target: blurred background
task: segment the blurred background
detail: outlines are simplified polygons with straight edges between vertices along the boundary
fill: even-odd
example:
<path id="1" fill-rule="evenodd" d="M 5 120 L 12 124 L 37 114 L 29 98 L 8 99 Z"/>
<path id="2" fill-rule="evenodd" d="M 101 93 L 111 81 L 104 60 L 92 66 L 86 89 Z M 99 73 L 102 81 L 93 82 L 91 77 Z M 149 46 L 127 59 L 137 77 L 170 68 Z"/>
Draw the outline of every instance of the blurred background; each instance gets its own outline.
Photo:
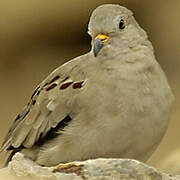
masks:
<path id="1" fill-rule="evenodd" d="M 2 143 L 3 138 L 12 122 L 17 114 L 27 102 L 33 90 L 50 72 L 63 63 L 74 57 L 78 56 L 90 50 L 90 38 L 87 34 L 87 26 L 90 14 L 98 5 L 105 3 L 116 3 L 130 8 L 134 13 L 136 18 L 140 24 L 147 32 L 151 41 L 154 46 L 157 59 L 166 73 L 167 77 L 175 95 L 176 100 L 174 105 L 169 128 L 162 142 L 159 147 L 147 163 L 165 172 L 180 174 L 180 123 L 179 119 L 180 115 L 180 48 L 180 0 L 153 0 L 149 1 L 139 0 L 128 1 L 120 0 L 95 0 L 91 1 L 79 0 L 74 1 L 60 0 L 47 1 L 37 0 L 26 1 L 22 0 L 0 0 L 0 92 L 0 143 Z M 1 153 L 0 161 L 2 162 L 4 155 Z"/>

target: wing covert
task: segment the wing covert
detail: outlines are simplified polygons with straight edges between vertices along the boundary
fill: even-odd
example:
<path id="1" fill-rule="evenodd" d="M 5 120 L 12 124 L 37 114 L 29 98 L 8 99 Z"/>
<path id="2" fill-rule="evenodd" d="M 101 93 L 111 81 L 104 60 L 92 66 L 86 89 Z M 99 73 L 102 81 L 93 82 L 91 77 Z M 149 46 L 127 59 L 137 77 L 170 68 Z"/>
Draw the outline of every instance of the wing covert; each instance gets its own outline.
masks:
<path id="1" fill-rule="evenodd" d="M 80 68 L 75 61 L 70 61 L 69 65 L 67 63 L 57 69 L 46 78 L 35 90 L 32 94 L 31 98 L 27 106 L 23 109 L 22 113 L 17 116 L 9 130 L 1 147 L 1 151 L 5 150 L 9 150 L 16 149 L 22 147 L 27 148 L 31 148 L 36 142 L 38 145 L 38 141 L 42 142 L 44 137 L 48 138 L 47 135 L 54 136 L 54 132 L 57 128 L 64 127 L 66 122 L 69 122 L 71 118 L 69 115 L 71 109 L 68 105 L 74 95 L 80 91 L 74 91 L 74 89 L 82 87 L 85 78 L 84 73 L 80 69 Z"/>

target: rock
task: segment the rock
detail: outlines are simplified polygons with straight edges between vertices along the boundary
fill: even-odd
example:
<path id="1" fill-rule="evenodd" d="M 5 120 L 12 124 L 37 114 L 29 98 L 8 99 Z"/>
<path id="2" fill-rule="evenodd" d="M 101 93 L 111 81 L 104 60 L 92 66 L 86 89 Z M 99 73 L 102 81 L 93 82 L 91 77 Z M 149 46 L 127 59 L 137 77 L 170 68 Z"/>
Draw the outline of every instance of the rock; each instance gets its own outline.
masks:
<path id="1" fill-rule="evenodd" d="M 140 179 L 151 180 L 180 180 L 180 176 L 173 176 L 163 173 L 159 172 L 155 169 L 145 164 L 135 160 L 129 159 L 101 159 L 89 160 L 81 162 L 73 162 L 65 164 L 61 164 L 56 167 L 42 167 L 38 165 L 34 162 L 29 159 L 24 158 L 23 154 L 19 153 L 16 153 L 12 160 L 7 167 L 0 170 L 0 179 L 13 180 L 37 180 L 35 179 L 42 180 L 85 180 L 83 179 L 90 180 L 131 180 Z"/>

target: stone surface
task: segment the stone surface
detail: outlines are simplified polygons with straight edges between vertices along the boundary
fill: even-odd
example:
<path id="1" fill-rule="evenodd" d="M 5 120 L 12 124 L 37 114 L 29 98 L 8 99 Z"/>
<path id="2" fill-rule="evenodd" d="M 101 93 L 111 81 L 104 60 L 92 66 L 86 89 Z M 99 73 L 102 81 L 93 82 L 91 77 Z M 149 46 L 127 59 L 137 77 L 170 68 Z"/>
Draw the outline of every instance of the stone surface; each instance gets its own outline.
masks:
<path id="1" fill-rule="evenodd" d="M 8 167 L 0 170 L 0 179 L 13 180 L 37 180 L 35 179 L 42 180 L 85 180 L 83 179 L 90 180 L 137 180 L 135 179 L 141 180 L 145 179 L 146 180 L 180 180 L 180 176 L 173 176 L 163 173 L 159 172 L 155 169 L 143 163 L 139 162 L 135 160 L 127 159 L 103 159 L 89 160 L 82 162 L 74 162 L 60 165 L 56 167 L 42 167 L 38 165 L 29 159 L 24 158 L 24 157 L 21 153 L 17 153 L 13 158 L 13 160 L 9 163 Z"/>

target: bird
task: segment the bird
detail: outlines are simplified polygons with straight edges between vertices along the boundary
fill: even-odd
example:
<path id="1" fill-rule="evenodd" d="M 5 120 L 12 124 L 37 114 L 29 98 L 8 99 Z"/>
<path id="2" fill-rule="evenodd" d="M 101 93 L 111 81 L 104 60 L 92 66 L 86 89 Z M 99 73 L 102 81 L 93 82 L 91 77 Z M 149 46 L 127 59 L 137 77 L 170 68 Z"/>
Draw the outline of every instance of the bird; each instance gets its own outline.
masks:
<path id="1" fill-rule="evenodd" d="M 52 72 L 45 80 L 36 87 L 28 103 L 24 108 L 21 113 L 17 115 L 8 132 L 1 147 L 1 152 L 5 151 L 9 153 L 7 162 L 11 161 L 12 158 L 16 152 L 20 152 L 40 165 L 45 166 L 56 166 L 57 164 L 75 161 L 83 161 L 88 159 L 103 158 L 129 158 L 138 160 L 144 162 L 151 156 L 161 141 L 168 127 L 174 97 L 165 74 L 161 68 L 155 57 L 153 47 L 146 32 L 142 29 L 135 19 L 132 11 L 118 4 L 102 4 L 93 11 L 88 24 L 88 33 L 92 38 L 90 51 L 65 63 Z"/>

